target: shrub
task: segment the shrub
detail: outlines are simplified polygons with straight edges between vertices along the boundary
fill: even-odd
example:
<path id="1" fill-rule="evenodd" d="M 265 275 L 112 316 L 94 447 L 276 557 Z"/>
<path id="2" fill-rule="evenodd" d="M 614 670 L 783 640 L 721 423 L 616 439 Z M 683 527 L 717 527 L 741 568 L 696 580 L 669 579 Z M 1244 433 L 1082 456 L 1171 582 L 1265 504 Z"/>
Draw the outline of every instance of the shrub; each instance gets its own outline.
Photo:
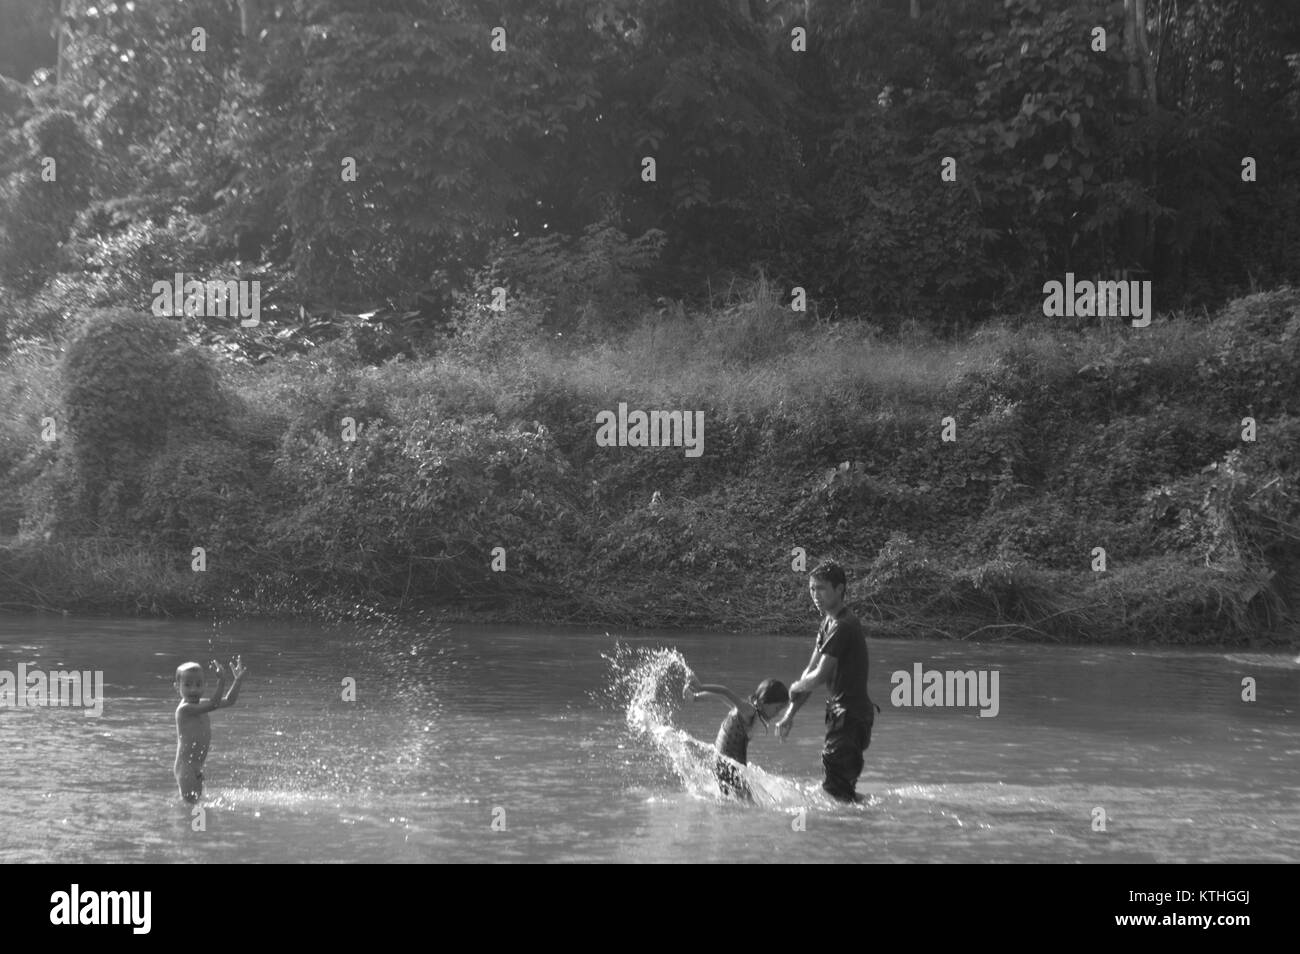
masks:
<path id="1" fill-rule="evenodd" d="M 62 338 L 66 324 L 72 316 L 90 309 L 107 306 L 111 301 L 101 276 L 91 274 L 59 273 L 50 278 L 39 290 L 27 298 L 0 287 L 0 350 L 23 340 L 50 340 Z"/>
<path id="2" fill-rule="evenodd" d="M 174 214 L 162 226 L 149 219 L 129 222 L 124 228 L 113 228 L 78 240 L 87 263 L 98 269 L 113 300 L 121 306 L 146 311 L 154 300 L 153 284 L 163 280 L 172 286 L 175 273 L 183 272 L 186 279 L 209 277 L 199 273 L 215 265 L 215 259 L 206 246 L 206 232 L 198 219 L 190 215 Z"/>
<path id="3" fill-rule="evenodd" d="M 1232 413 L 1276 413 L 1282 410 L 1297 411 L 1295 399 L 1300 392 L 1300 290 L 1285 288 L 1277 291 L 1253 295 L 1227 303 L 1212 327 L 1210 338 L 1211 353 L 1199 363 L 1201 394 Z"/>
<path id="4" fill-rule="evenodd" d="M 96 156 L 95 149 L 74 115 L 61 109 L 40 113 L 26 123 L 24 132 L 27 142 L 27 161 L 0 184 L 0 279 L 22 291 L 32 291 L 43 282 L 78 213 L 89 200 L 92 190 Z M 42 178 L 43 163 L 46 158 L 54 159 L 55 180 L 47 181 Z"/>
<path id="5" fill-rule="evenodd" d="M 496 367 L 506 364 L 516 364 L 545 341 L 543 326 L 545 311 L 544 300 L 530 293 L 514 291 L 506 286 L 497 286 L 487 273 L 480 273 L 470 294 L 458 295 L 452 321 L 453 336 L 447 349 L 449 354 L 460 361 L 478 366 Z M 495 287 L 507 287 L 507 294 L 504 309 L 497 311 L 492 308 Z"/>
<path id="6" fill-rule="evenodd" d="M 121 309 L 90 314 L 69 344 L 63 367 L 64 399 L 72 454 L 80 479 L 78 486 L 88 494 L 84 508 L 93 520 L 109 525 L 129 519 L 128 512 L 139 501 L 147 466 L 168 440 L 181 443 L 230 435 L 231 406 L 210 357 L 194 348 L 175 349 L 178 342 L 177 326 L 168 321 Z"/>
<path id="7" fill-rule="evenodd" d="M 323 433 L 286 435 L 272 476 L 291 497 L 267 532 L 282 558 L 308 578 L 345 580 L 351 585 L 375 586 L 391 596 L 424 591 L 447 595 L 500 586 L 489 574 L 488 549 L 497 544 L 507 547 L 509 565 L 545 569 L 561 562 L 561 540 L 573 509 L 569 497 L 572 480 L 567 464 L 557 453 L 545 428 L 510 427 L 486 416 L 461 421 L 412 420 L 394 424 L 372 423 L 359 428 L 356 442 L 346 443 Z"/>
<path id="8" fill-rule="evenodd" d="M 89 512 L 104 519 L 124 516 L 119 507 L 133 503 L 138 491 L 139 469 L 165 438 L 169 398 L 165 385 L 171 365 L 170 356 L 176 337 L 173 327 L 165 321 L 125 310 L 91 313 L 69 344 L 63 367 L 64 401 L 75 462 L 89 496 Z"/>
<path id="9" fill-rule="evenodd" d="M 138 524 L 166 545 L 185 552 L 192 546 L 204 546 L 210 554 L 238 552 L 252 545 L 264 521 L 254 488 L 255 482 L 247 451 L 230 441 L 212 439 L 173 444 L 149 462 L 143 480 L 142 501 L 137 512 Z"/>
<path id="10" fill-rule="evenodd" d="M 526 239 L 516 243 L 496 245 L 487 270 L 498 283 L 533 296 L 540 304 L 540 311 L 547 322 L 562 331 L 582 330 L 595 332 L 625 322 L 635 310 L 643 276 L 657 264 L 667 242 L 664 233 L 654 228 L 633 240 L 609 222 L 589 225 L 577 238 L 556 234 Z"/>
<path id="11" fill-rule="evenodd" d="M 174 439 L 192 440 L 203 437 L 229 436 L 233 404 L 221 386 L 220 375 L 213 360 L 207 352 L 193 347 L 185 347 L 169 355 L 163 389 L 169 395 L 167 421 L 169 433 Z"/>

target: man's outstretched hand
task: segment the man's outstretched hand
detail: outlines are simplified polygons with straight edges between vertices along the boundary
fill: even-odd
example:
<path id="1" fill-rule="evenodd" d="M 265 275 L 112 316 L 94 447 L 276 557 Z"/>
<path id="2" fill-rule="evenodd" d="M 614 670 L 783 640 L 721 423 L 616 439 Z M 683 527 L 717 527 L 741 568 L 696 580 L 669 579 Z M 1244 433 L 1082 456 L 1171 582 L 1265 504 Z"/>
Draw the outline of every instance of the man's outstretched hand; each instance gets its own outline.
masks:
<path id="1" fill-rule="evenodd" d="M 792 727 L 792 720 L 789 716 L 785 716 L 774 723 L 774 727 L 777 733 L 779 741 L 784 741 L 788 735 Z"/>
<path id="2" fill-rule="evenodd" d="M 790 704 L 782 716 L 774 724 L 779 740 L 784 741 L 792 728 L 793 716 L 807 700 L 811 694 L 811 690 L 802 690 L 796 691 L 792 685 L 790 692 Z"/>

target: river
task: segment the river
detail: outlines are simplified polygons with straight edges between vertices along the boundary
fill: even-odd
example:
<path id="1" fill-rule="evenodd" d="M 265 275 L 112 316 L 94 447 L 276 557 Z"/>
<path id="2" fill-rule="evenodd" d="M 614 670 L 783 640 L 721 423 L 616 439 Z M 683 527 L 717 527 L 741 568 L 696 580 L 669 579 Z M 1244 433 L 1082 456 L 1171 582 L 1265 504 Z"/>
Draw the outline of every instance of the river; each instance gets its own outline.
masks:
<path id="1" fill-rule="evenodd" d="M 1289 655 L 1125 648 L 871 640 L 871 694 L 881 707 L 859 788 L 867 804 L 838 807 L 820 793 L 821 706 L 812 702 L 799 713 L 788 741 L 758 732 L 749 753 L 757 804 L 722 801 L 708 771 L 709 747 L 728 708 L 714 699 L 679 703 L 680 670 L 670 686 L 672 648 L 704 682 L 721 682 L 746 697 L 764 677 L 793 681 L 809 657 L 814 625 L 805 639 L 684 632 L 606 633 L 551 627 L 453 625 L 420 631 L 394 626 L 0 617 L 0 672 L 103 671 L 102 714 L 82 708 L 16 705 L 0 709 L 0 862 L 681 862 L 839 861 L 885 862 L 1300 862 L 1300 665 Z M 176 665 L 237 654 L 250 669 L 237 705 L 214 713 L 201 814 L 179 801 L 172 773 Z M 998 673 L 997 715 L 981 717 L 979 706 L 896 706 L 890 675 L 924 669 Z M 1255 680 L 1257 701 L 1241 700 L 1246 677 Z M 346 680 L 355 680 L 356 701 L 343 701 Z"/>

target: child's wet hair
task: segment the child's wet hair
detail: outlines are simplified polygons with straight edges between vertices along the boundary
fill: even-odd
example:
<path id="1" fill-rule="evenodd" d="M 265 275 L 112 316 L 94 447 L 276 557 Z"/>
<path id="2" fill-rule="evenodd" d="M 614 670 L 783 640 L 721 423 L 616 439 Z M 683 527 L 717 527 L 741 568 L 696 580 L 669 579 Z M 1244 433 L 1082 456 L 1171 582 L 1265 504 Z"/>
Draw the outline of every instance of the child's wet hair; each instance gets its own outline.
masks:
<path id="1" fill-rule="evenodd" d="M 761 707 L 765 705 L 782 705 L 788 703 L 790 699 L 787 687 L 780 680 L 768 679 L 762 682 L 751 696 L 750 701 L 758 711 L 760 716 L 766 725 L 766 718 L 761 711 Z"/>
<path id="2" fill-rule="evenodd" d="M 761 682 L 751 698 L 752 702 L 757 705 L 774 704 L 783 704 L 789 702 L 789 695 L 788 690 L 784 683 L 775 679 L 767 679 Z"/>
<path id="3" fill-rule="evenodd" d="M 175 677 L 175 681 L 179 683 L 185 671 L 196 670 L 202 675 L 203 671 L 202 666 L 195 662 L 186 662 L 177 667 Z"/>

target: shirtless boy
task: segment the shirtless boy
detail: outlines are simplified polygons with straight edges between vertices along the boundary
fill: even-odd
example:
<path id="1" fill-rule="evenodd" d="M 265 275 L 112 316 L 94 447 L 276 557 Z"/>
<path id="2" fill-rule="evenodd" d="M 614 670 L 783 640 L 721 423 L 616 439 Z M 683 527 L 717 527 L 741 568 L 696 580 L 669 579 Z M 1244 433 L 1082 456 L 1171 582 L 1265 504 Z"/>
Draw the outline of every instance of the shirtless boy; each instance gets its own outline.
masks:
<path id="1" fill-rule="evenodd" d="M 231 686 L 223 693 L 226 677 L 218 660 L 211 663 L 217 674 L 217 683 L 212 697 L 206 701 L 201 700 L 204 687 L 204 674 L 201 666 L 193 662 L 182 664 L 176 671 L 175 684 L 181 700 L 176 710 L 177 746 L 174 773 L 181 796 L 186 802 L 196 802 L 202 793 L 203 768 L 211 742 L 211 727 L 208 713 L 215 709 L 233 705 L 238 698 L 239 688 L 246 671 L 242 664 L 241 657 L 237 656 L 230 664 Z"/>

